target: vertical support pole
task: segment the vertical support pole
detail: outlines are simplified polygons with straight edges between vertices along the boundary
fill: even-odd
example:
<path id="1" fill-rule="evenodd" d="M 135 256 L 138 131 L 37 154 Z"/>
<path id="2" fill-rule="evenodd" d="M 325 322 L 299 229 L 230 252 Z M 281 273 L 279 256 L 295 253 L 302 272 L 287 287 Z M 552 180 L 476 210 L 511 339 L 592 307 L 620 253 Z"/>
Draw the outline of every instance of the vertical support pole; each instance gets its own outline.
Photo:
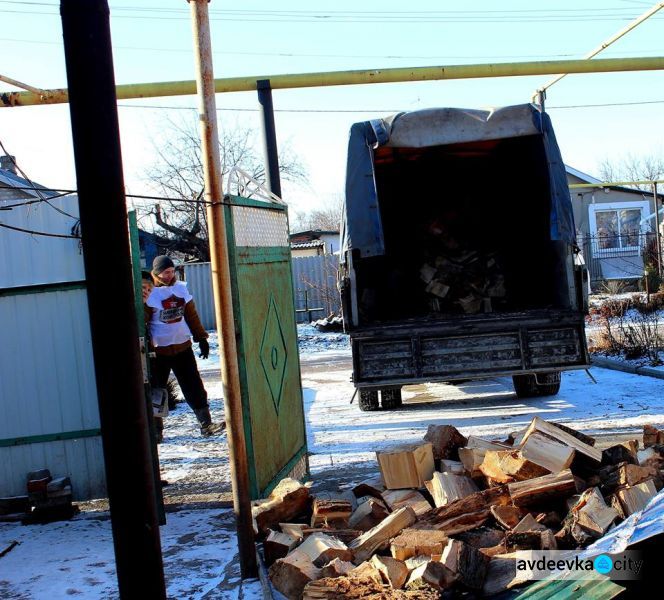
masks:
<path id="1" fill-rule="evenodd" d="M 79 205 L 93 352 L 119 592 L 121 599 L 134 598 L 147 588 L 151 598 L 166 598 L 159 530 L 156 511 L 155 488 L 148 434 L 148 425 L 136 317 L 125 198 L 109 20 L 109 8 L 106 0 L 61 0 L 61 12 Z M 113 271 L 111 291 L 108 274 L 109 256 Z"/>
<path id="2" fill-rule="evenodd" d="M 278 153 L 272 96 L 272 91 L 269 79 L 257 80 L 257 89 L 261 115 L 263 144 L 264 144 L 264 158 L 267 188 L 280 199 L 282 195 L 280 179 Z"/>
<path id="3" fill-rule="evenodd" d="M 251 508 L 248 465 L 244 427 L 232 298 L 227 236 L 222 203 L 223 198 L 221 164 L 219 153 L 216 106 L 208 9 L 208 0 L 188 0 L 191 11 L 196 67 L 196 78 L 199 102 L 199 115 L 207 208 L 212 277 L 216 319 L 221 351 L 221 370 L 227 423 L 228 442 L 241 571 L 242 578 L 256 577 L 258 573 Z"/>
<path id="4" fill-rule="evenodd" d="M 661 279 L 663 273 L 662 266 L 662 248 L 660 231 L 659 206 L 657 188 L 657 182 L 653 182 L 653 195 L 655 211 L 656 235 L 656 246 L 657 256 L 658 274 Z"/>

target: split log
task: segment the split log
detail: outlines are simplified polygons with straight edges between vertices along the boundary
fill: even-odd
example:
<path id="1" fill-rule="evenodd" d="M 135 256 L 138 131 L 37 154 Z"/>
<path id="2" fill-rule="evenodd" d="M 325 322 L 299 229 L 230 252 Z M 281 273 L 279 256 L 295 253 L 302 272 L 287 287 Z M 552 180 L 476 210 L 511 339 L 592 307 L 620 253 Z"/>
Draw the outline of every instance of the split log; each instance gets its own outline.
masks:
<path id="1" fill-rule="evenodd" d="M 469 435 L 467 441 L 465 448 L 474 448 L 488 450 L 509 450 L 513 448 L 505 444 L 498 442 L 488 441 L 476 436 Z"/>
<path id="2" fill-rule="evenodd" d="M 542 531 L 524 531 L 520 532 L 506 532 L 505 542 L 507 547 L 510 552 L 532 550 L 540 550 L 542 547 Z"/>
<path id="3" fill-rule="evenodd" d="M 298 545 L 299 539 L 288 534 L 275 531 L 270 531 L 266 539 L 263 543 L 263 547 L 265 560 L 267 566 L 271 565 L 277 560 L 285 557 Z"/>
<path id="4" fill-rule="evenodd" d="M 520 481 L 541 476 L 548 473 L 548 470 L 522 457 L 518 451 L 511 450 L 497 451 L 487 450 L 483 461 L 479 468 L 485 476 L 498 483 L 510 483 L 514 481 Z"/>
<path id="5" fill-rule="evenodd" d="M 606 502 L 616 511 L 618 515 L 618 519 L 623 520 L 627 517 L 624 510 L 619 498 L 614 494 L 606 497 Z"/>
<path id="6" fill-rule="evenodd" d="M 419 492 L 415 490 L 403 489 L 401 490 L 386 490 L 382 496 L 391 511 L 395 511 L 406 506 L 410 506 L 415 512 L 418 517 L 428 512 L 432 507 L 428 500 Z"/>
<path id="7" fill-rule="evenodd" d="M 339 600 L 343 598 L 361 598 L 387 600 L 439 600 L 440 594 L 437 590 L 425 585 L 415 591 L 392 590 L 386 585 L 382 583 L 377 583 L 371 579 L 346 576 L 334 579 L 321 579 L 310 583 L 305 587 L 302 600 Z"/>
<path id="8" fill-rule="evenodd" d="M 445 473 L 435 472 L 430 484 L 430 490 L 436 507 L 440 507 L 445 506 L 456 500 L 463 498 L 478 491 L 478 487 L 469 477 Z"/>
<path id="9" fill-rule="evenodd" d="M 556 440 L 562 444 L 574 449 L 577 453 L 587 457 L 596 463 L 601 463 L 602 455 L 601 450 L 595 448 L 591 445 L 580 440 L 577 435 L 572 434 L 560 427 L 543 420 L 539 417 L 534 417 L 523 438 L 522 445 L 526 443 L 529 436 L 536 432 L 547 435 Z"/>
<path id="10" fill-rule="evenodd" d="M 279 527 L 282 533 L 286 534 L 294 538 L 300 542 L 304 537 L 303 531 L 310 528 L 308 524 L 296 523 L 279 523 Z"/>
<path id="11" fill-rule="evenodd" d="M 419 555 L 415 557 L 407 559 L 404 561 L 410 573 L 417 568 L 431 560 L 430 556 Z"/>
<path id="12" fill-rule="evenodd" d="M 371 561 L 373 565 L 381 574 L 384 582 L 388 584 L 394 589 L 398 589 L 402 588 L 409 576 L 409 569 L 403 561 L 388 557 L 374 555 Z"/>
<path id="13" fill-rule="evenodd" d="M 525 515 L 525 509 L 514 506 L 503 506 L 500 505 L 496 506 L 491 506 L 490 510 L 491 514 L 497 523 L 506 530 L 511 530 L 518 524 Z"/>
<path id="14" fill-rule="evenodd" d="M 637 456 L 638 450 L 638 444 L 633 444 L 637 447 L 631 446 L 630 442 L 624 442 L 626 443 L 617 444 L 603 450 L 602 453 L 602 466 L 612 465 L 616 465 L 622 462 L 626 462 L 629 464 L 638 464 L 638 460 Z"/>
<path id="15" fill-rule="evenodd" d="M 390 551 L 393 558 L 403 561 L 418 556 L 428 556 L 441 555 L 448 540 L 447 536 L 444 532 L 435 530 L 426 530 L 409 528 L 403 530 L 400 534 L 393 539 L 390 545 Z"/>
<path id="16" fill-rule="evenodd" d="M 567 468 L 571 465 L 575 455 L 575 449 L 568 446 L 545 434 L 535 431 L 530 434 L 524 441 L 521 446 L 521 456 L 552 473 L 557 473 Z"/>
<path id="17" fill-rule="evenodd" d="M 533 571 L 519 571 L 516 567 L 516 562 L 517 558 L 522 558 L 516 553 L 507 553 L 494 556 L 489 563 L 488 570 L 482 592 L 485 597 L 493 596 L 528 582 L 533 576 Z"/>
<path id="18" fill-rule="evenodd" d="M 331 578 L 340 577 L 346 575 L 356 567 L 352 562 L 347 561 L 343 561 L 337 558 L 335 558 L 321 569 L 321 578 Z"/>
<path id="19" fill-rule="evenodd" d="M 348 573 L 349 577 L 364 579 L 368 579 L 376 583 L 382 584 L 383 582 L 382 577 L 380 572 L 373 563 L 369 561 L 365 561 Z"/>
<path id="20" fill-rule="evenodd" d="M 354 558 L 353 563 L 358 564 L 365 561 L 378 549 L 386 546 L 390 539 L 397 536 L 402 530 L 416 523 L 417 517 L 412 508 L 408 507 L 404 507 L 399 509 L 391 514 L 379 524 L 352 541 L 349 545 L 349 549 L 353 552 Z"/>
<path id="21" fill-rule="evenodd" d="M 564 498 L 573 495 L 576 491 L 576 485 L 574 477 L 569 469 L 556 474 L 552 474 L 525 481 L 508 484 L 509 493 L 515 506 L 525 506 L 533 504 L 538 504 L 556 498 Z"/>
<path id="22" fill-rule="evenodd" d="M 601 482 L 601 490 L 604 495 L 610 494 L 614 492 L 618 489 L 625 486 L 634 486 L 647 480 L 660 476 L 657 468 L 635 465 L 636 464 L 621 463 L 621 464 L 602 469 L 599 474 Z"/>
<path id="23" fill-rule="evenodd" d="M 595 438 L 582 433 L 561 423 L 555 422 L 546 422 L 574 437 L 578 440 L 584 444 L 589 446 L 594 447 L 596 442 Z"/>
<path id="24" fill-rule="evenodd" d="M 285 558 L 277 560 L 269 569 L 269 576 L 274 587 L 289 600 L 299 600 L 302 596 L 305 586 L 312 581 L 320 578 L 321 570 L 314 566 L 307 555 L 300 552 L 296 549 Z"/>
<path id="25" fill-rule="evenodd" d="M 619 515 L 615 509 L 607 505 L 603 497 L 597 488 L 592 488 L 582 493 L 576 503 L 571 509 L 563 524 L 570 534 L 579 544 L 584 545 L 591 541 L 602 537 Z"/>
<path id="26" fill-rule="evenodd" d="M 423 583 L 428 585 L 440 591 L 453 586 L 456 581 L 455 574 L 448 569 L 443 563 L 436 561 L 430 561 L 416 568 L 410 575 L 406 585 L 407 589 L 414 589 L 418 587 Z"/>
<path id="27" fill-rule="evenodd" d="M 456 460 L 458 457 L 458 448 L 466 446 L 467 438 L 460 433 L 456 428 L 450 425 L 429 425 L 423 440 L 431 443 L 434 459 L 440 460 L 443 459 L 451 459 Z"/>
<path id="28" fill-rule="evenodd" d="M 458 451 L 460 460 L 468 474 L 472 477 L 481 476 L 480 466 L 483 462 L 487 450 L 482 448 L 460 448 Z"/>
<path id="29" fill-rule="evenodd" d="M 337 539 L 331 536 L 323 534 L 315 534 L 306 538 L 297 549 L 297 551 L 307 555 L 312 563 L 317 567 L 322 567 L 331 561 L 337 558 L 343 561 L 350 561 L 352 558 L 352 553 L 344 543 Z"/>
<path id="30" fill-rule="evenodd" d="M 350 527 L 362 531 L 367 531 L 377 525 L 389 515 L 389 511 L 383 502 L 374 498 L 371 498 L 365 502 L 361 503 L 351 516 L 348 523 Z"/>
<path id="31" fill-rule="evenodd" d="M 380 451 L 376 453 L 383 480 L 387 489 L 419 488 L 424 487 L 424 482 L 431 479 L 435 468 L 431 443 L 426 443 L 406 445 L 384 451 Z"/>
<path id="32" fill-rule="evenodd" d="M 355 529 L 345 529 L 323 528 L 305 528 L 303 532 L 304 539 L 307 539 L 310 535 L 321 534 L 332 536 L 346 544 L 351 542 L 363 533 L 362 531 Z"/>
<path id="33" fill-rule="evenodd" d="M 555 535 L 551 529 L 548 528 L 540 532 L 540 546 L 541 550 L 557 550 L 558 548 L 557 541 Z"/>
<path id="34" fill-rule="evenodd" d="M 664 444 L 664 430 L 660 430 L 651 425 L 644 425 L 643 436 L 643 442 L 644 448 L 648 448 L 654 445 L 659 444 Z"/>
<path id="35" fill-rule="evenodd" d="M 505 535 L 504 531 L 491 527 L 482 526 L 473 530 L 471 530 L 455 535 L 455 539 L 460 540 L 474 548 L 478 549 L 484 549 L 493 548 L 502 544 Z"/>
<path id="36" fill-rule="evenodd" d="M 280 522 L 286 522 L 309 511 L 311 500 L 308 487 L 295 480 L 289 478 L 281 481 L 272 492 L 268 499 L 257 501 L 252 508 L 252 513 L 258 534 L 267 535 L 269 529 L 276 529 Z"/>
<path id="37" fill-rule="evenodd" d="M 353 511 L 351 502 L 347 500 L 336 499 L 332 500 L 316 498 L 313 503 L 311 523 L 311 527 L 321 527 L 347 528 L 349 519 Z"/>
<path id="38" fill-rule="evenodd" d="M 629 516 L 645 508 L 651 498 L 657 494 L 656 487 L 651 479 L 631 487 L 619 490 L 616 494 L 621 503 L 625 515 Z"/>
<path id="39" fill-rule="evenodd" d="M 455 576 L 455 580 L 459 582 L 464 586 L 472 590 L 481 590 L 484 584 L 488 569 L 490 559 L 481 552 L 460 540 L 453 539 L 449 541 L 443 552 L 441 563 L 445 565 Z"/>
<path id="40" fill-rule="evenodd" d="M 459 461 L 444 459 L 440 459 L 440 472 L 444 472 L 451 473 L 457 475 L 465 475 L 466 471 L 464 465 Z"/>
<path id="41" fill-rule="evenodd" d="M 358 498 L 365 496 L 370 496 L 382 500 L 382 493 L 385 489 L 381 476 L 377 476 L 377 477 L 364 481 L 353 488 L 352 493 Z"/>
<path id="42" fill-rule="evenodd" d="M 531 513 L 527 513 L 523 518 L 512 530 L 512 533 L 518 533 L 530 531 L 543 531 L 547 529 L 547 527 L 543 525 L 536 520 Z"/>
<path id="43" fill-rule="evenodd" d="M 551 529 L 557 529 L 561 526 L 562 520 L 560 516 L 556 511 L 550 511 L 545 513 L 540 513 L 535 517 L 537 522 Z"/>

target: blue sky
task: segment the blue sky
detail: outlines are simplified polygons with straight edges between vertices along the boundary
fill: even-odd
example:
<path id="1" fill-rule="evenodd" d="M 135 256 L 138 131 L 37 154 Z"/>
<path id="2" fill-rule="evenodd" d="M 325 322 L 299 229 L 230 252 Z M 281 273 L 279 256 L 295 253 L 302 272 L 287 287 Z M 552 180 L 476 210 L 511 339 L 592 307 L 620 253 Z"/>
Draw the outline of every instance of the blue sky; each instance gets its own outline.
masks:
<path id="1" fill-rule="evenodd" d="M 338 70 L 579 58 L 655 3 L 637 0 L 577 1 L 439 1 L 413 0 L 407 4 L 385 0 L 318 2 L 243 0 L 213 0 L 210 4 L 216 77 Z M 527 102 L 536 88 L 548 80 L 549 76 L 434 82 L 389 84 L 275 91 L 275 108 L 282 111 L 355 111 L 359 112 L 277 112 L 276 122 L 279 145 L 287 144 L 302 157 L 310 175 L 310 187 L 284 185 L 284 196 L 298 211 L 327 203 L 343 189 L 347 132 L 353 122 L 404 110 L 438 106 L 477 108 Z M 605 158 L 617 160 L 629 153 L 639 155 L 664 151 L 664 72 L 570 75 L 550 89 L 547 102 L 565 162 L 593 174 Z M 117 83 L 193 79 L 192 39 L 186 0 L 114 0 L 110 2 Z M 66 87 L 58 3 L 53 0 L 1 0 L 0 5 L 0 73 L 39 87 Z M 0 139 L 31 177 L 47 185 L 69 188 L 75 185 L 67 106 L 0 109 Z M 154 160 L 154 144 L 159 142 L 166 116 L 178 118 L 187 111 L 150 108 L 154 106 L 195 107 L 195 97 L 121 101 L 120 115 L 126 185 L 132 193 L 150 192 L 144 173 Z M 599 56 L 608 57 L 664 56 L 664 9 Z M 259 126 L 257 111 L 219 111 L 220 127 Z M 218 108 L 256 109 L 257 99 L 252 92 L 217 95 Z M 508 176 L 519 180 L 517 170 Z"/>

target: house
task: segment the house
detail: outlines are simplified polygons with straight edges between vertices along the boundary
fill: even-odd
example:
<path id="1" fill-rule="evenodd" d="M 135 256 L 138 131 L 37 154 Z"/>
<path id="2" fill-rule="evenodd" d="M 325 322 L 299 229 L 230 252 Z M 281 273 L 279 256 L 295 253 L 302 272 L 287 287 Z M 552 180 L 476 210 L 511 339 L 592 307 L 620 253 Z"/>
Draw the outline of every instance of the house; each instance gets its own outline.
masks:
<path id="1" fill-rule="evenodd" d="M 656 253 L 656 227 L 654 194 L 650 192 L 619 186 L 601 186 L 570 189 L 578 242 L 589 270 L 591 282 L 596 285 L 608 280 L 638 280 L 643 279 L 647 253 Z M 566 165 L 568 184 L 601 184 L 600 180 Z M 662 195 L 658 193 L 660 229 L 663 215 L 661 207 Z"/>
<path id="2" fill-rule="evenodd" d="M 338 254 L 340 246 L 339 231 L 323 230 L 318 229 L 289 234 L 290 238 L 291 250 L 293 258 L 329 254 Z"/>

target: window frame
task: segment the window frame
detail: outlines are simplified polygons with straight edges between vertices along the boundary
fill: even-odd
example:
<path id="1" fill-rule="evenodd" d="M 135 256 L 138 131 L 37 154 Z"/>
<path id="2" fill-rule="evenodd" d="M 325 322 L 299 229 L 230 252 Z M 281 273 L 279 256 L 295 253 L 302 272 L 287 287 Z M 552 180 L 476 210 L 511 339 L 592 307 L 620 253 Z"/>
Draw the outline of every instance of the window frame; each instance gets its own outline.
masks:
<path id="1" fill-rule="evenodd" d="M 625 253 L 641 255 L 642 250 L 640 245 L 634 246 L 626 246 L 618 248 L 599 248 L 597 228 L 597 221 L 596 212 L 615 211 L 634 209 L 640 209 L 641 215 L 639 220 L 640 222 L 639 234 L 643 234 L 647 233 L 647 225 L 643 222 L 644 214 L 649 213 L 650 203 L 646 200 L 640 201 L 617 202 L 603 203 L 597 203 L 589 205 L 589 221 L 590 231 L 592 238 L 595 242 L 593 245 L 593 255 L 597 257 L 615 255 Z"/>

